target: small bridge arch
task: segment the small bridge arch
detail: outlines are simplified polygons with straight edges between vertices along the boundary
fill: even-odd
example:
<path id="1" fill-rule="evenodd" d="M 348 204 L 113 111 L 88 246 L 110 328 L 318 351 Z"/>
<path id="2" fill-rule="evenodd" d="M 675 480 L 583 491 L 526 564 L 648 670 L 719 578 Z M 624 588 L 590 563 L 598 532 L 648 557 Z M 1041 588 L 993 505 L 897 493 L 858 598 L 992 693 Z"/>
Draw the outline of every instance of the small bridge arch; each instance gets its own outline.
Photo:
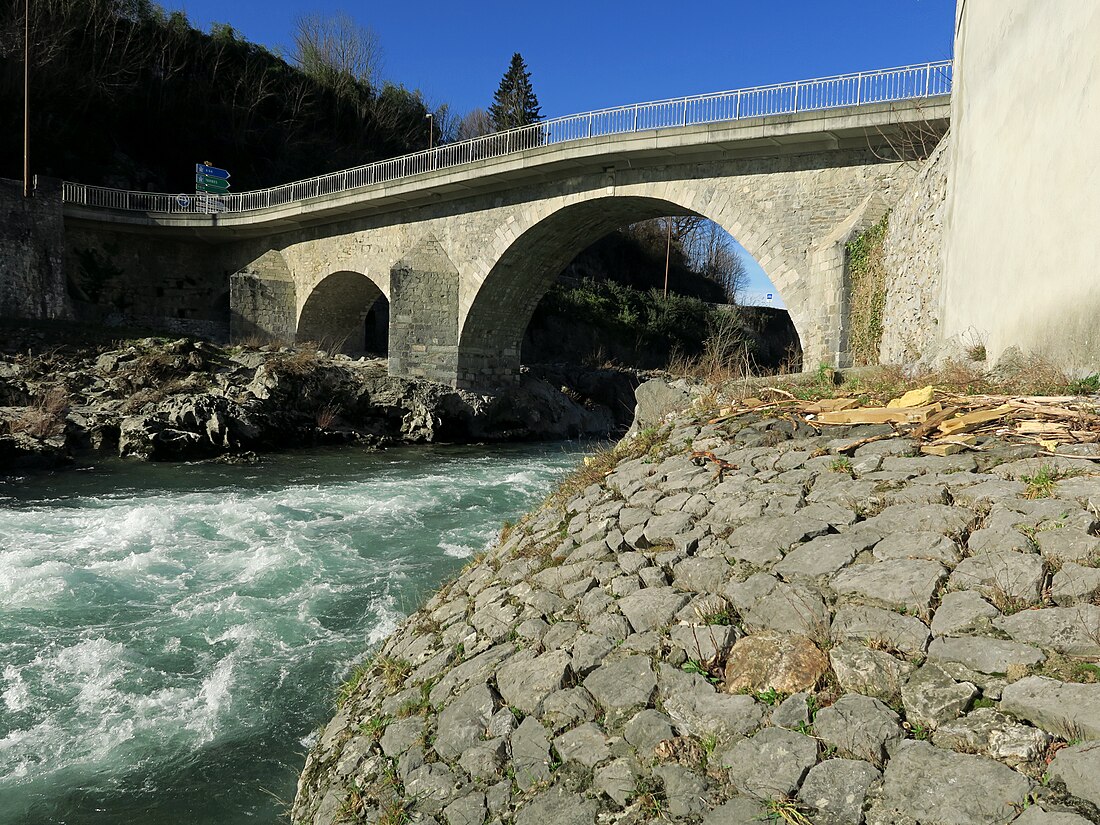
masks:
<path id="1" fill-rule="evenodd" d="M 388 348 L 389 302 L 383 290 L 366 275 L 350 270 L 340 270 L 320 279 L 307 294 L 298 313 L 295 342 L 314 342 L 324 348 L 354 356 L 366 354 L 386 355 Z"/>

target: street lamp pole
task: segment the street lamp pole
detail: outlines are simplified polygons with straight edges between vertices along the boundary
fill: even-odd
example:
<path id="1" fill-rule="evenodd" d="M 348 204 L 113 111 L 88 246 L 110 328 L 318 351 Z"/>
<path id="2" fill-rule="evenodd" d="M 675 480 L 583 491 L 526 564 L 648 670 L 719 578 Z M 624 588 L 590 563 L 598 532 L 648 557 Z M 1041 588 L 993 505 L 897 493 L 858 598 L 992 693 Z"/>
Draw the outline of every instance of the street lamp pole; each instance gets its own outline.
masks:
<path id="1" fill-rule="evenodd" d="M 26 199 L 32 196 L 32 190 L 30 172 L 29 141 L 30 137 L 29 118 L 30 100 L 29 96 L 30 36 L 30 0 L 26 0 L 25 5 L 24 70 L 24 132 L 23 136 L 24 148 L 23 171 L 23 194 Z"/>
<path id="2" fill-rule="evenodd" d="M 425 115 L 429 122 L 429 143 L 428 147 L 429 151 L 433 148 L 434 134 L 434 114 L 430 112 Z"/>

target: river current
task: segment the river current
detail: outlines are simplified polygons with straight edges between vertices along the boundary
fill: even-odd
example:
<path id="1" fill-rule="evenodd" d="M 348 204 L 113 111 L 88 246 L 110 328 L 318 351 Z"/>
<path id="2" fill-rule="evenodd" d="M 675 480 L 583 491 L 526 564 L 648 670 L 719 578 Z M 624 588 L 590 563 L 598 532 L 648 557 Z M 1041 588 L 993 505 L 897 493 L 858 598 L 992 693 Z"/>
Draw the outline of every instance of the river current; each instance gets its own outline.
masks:
<path id="1" fill-rule="evenodd" d="M 280 822 L 315 730 L 332 715 L 336 685 L 349 669 L 472 555 L 491 543 L 504 520 L 515 518 L 540 500 L 558 477 L 577 462 L 580 445 L 406 448 L 380 453 L 335 449 L 267 456 L 259 465 L 103 463 L 87 469 L 0 483 L 0 825 L 111 823 L 257 825 Z"/>

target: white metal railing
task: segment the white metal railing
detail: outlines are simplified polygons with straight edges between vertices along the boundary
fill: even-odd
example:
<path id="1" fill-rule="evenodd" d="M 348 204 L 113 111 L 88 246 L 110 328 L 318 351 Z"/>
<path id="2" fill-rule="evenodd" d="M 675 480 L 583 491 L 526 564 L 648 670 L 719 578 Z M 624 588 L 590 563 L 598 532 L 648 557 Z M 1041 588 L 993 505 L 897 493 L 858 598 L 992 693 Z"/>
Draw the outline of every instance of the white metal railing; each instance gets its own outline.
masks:
<path id="1" fill-rule="evenodd" d="M 160 213 L 248 212 L 365 187 L 489 158 L 500 157 L 538 147 L 593 137 L 819 110 L 949 95 L 952 83 L 952 61 L 941 61 L 921 64 L 629 105 L 557 118 L 270 188 L 224 195 L 163 194 L 121 190 L 69 182 L 63 183 L 63 198 L 66 203 L 105 208 Z"/>

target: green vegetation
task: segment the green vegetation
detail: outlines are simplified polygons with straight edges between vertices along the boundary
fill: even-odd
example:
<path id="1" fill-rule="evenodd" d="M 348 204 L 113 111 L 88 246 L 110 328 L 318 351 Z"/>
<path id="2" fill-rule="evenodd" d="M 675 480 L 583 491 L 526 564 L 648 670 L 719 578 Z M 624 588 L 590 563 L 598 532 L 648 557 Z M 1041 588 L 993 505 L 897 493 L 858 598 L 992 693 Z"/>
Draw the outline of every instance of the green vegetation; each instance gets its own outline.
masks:
<path id="1" fill-rule="evenodd" d="M 1033 499 L 1053 497 L 1055 490 L 1055 483 L 1067 475 L 1050 465 L 1043 465 L 1033 474 L 1019 477 L 1027 485 L 1024 498 Z"/>
<path id="2" fill-rule="evenodd" d="M 427 147 L 426 105 L 421 95 L 396 84 L 371 82 L 368 68 L 336 59 L 345 45 L 364 46 L 360 32 L 337 25 L 337 33 L 345 38 L 339 49 L 303 50 L 308 40 L 296 45 L 300 66 L 246 39 L 227 24 L 214 24 L 208 34 L 193 27 L 183 12 L 169 12 L 150 0 L 38 0 L 31 4 L 32 75 L 35 104 L 31 111 L 32 172 L 78 181 L 140 190 L 193 191 L 193 163 L 208 160 L 231 171 L 234 191 L 258 188 L 304 178 Z M 0 111 L 19 112 L 22 108 L 23 3 L 0 4 L 0 59 Z M 0 131 L 0 176 L 18 178 L 21 174 L 21 130 L 10 128 Z"/>
<path id="3" fill-rule="evenodd" d="M 850 326 L 849 346 L 854 365 L 873 365 L 878 362 L 878 352 L 883 329 L 883 318 L 886 295 L 886 273 L 883 263 L 885 237 L 888 225 L 888 213 L 877 223 L 847 244 L 846 248 L 851 285 Z"/>
<path id="4" fill-rule="evenodd" d="M 714 309 L 700 299 L 671 294 L 665 299 L 657 289 L 644 290 L 614 282 L 585 279 L 578 283 L 554 285 L 543 300 L 543 311 L 573 320 L 577 324 L 598 328 L 613 338 L 639 349 L 658 347 L 665 351 L 677 350 L 692 355 L 700 353 L 716 314 Z"/>
<path id="5" fill-rule="evenodd" d="M 494 100 L 488 111 L 494 130 L 499 131 L 536 123 L 542 119 L 539 104 L 531 83 L 530 73 L 521 54 L 517 52 L 512 55 L 509 67 L 504 75 L 494 96 Z"/>

